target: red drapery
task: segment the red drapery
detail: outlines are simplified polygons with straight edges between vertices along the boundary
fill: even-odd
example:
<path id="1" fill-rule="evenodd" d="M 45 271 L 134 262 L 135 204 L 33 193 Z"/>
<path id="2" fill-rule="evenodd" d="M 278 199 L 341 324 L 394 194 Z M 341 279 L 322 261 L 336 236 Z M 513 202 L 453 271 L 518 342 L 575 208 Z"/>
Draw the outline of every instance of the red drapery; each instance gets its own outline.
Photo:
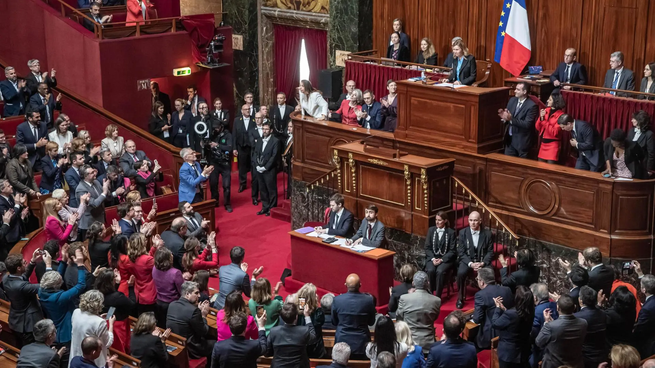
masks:
<path id="1" fill-rule="evenodd" d="M 195 63 L 206 63 L 207 49 L 214 36 L 215 31 L 214 18 L 214 14 L 201 14 L 199 15 L 185 16 L 180 19 L 184 27 L 187 31 L 192 42 L 192 55 Z"/>
<path id="2" fill-rule="evenodd" d="M 278 91 L 286 93 L 290 100 L 295 94 L 295 89 L 299 84 L 300 80 L 299 73 L 299 65 L 302 39 L 304 39 L 310 70 L 310 81 L 316 89 L 318 85 L 318 77 L 320 70 L 326 69 L 327 65 L 327 32 L 323 30 L 294 27 L 274 24 L 274 33 L 275 67 Z"/>

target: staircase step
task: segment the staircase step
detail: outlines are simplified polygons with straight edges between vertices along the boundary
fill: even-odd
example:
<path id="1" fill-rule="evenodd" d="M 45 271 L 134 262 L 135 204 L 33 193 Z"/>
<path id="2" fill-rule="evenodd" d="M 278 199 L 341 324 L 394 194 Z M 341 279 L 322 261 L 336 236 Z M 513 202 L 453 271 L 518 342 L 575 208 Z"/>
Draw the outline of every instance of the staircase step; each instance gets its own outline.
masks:
<path id="1" fill-rule="evenodd" d="M 291 203 L 289 199 L 286 199 L 278 202 L 278 207 L 281 208 L 290 209 L 291 207 Z"/>
<path id="2" fill-rule="evenodd" d="M 468 221 L 468 216 L 463 216 L 465 217 L 459 217 L 456 222 L 455 225 L 455 230 L 459 231 L 460 230 L 465 228 L 469 226 Z"/>
<path id="3" fill-rule="evenodd" d="M 291 212 L 289 208 L 284 208 L 276 207 L 270 210 L 271 216 L 273 218 L 287 222 L 291 223 Z"/>

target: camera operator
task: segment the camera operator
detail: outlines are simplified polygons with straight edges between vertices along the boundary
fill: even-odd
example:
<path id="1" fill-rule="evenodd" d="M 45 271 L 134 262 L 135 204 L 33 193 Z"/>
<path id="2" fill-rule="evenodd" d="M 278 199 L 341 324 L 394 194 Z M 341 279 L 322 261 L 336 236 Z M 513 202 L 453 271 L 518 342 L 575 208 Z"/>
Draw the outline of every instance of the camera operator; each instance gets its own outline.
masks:
<path id="1" fill-rule="evenodd" d="M 203 149 L 206 141 L 209 140 L 212 128 L 215 124 L 215 119 L 209 112 L 208 106 L 206 102 L 200 102 L 198 105 L 198 115 L 193 118 L 192 126 L 193 128 L 190 134 L 190 147 L 195 151 L 204 153 Z M 206 124 L 206 128 L 196 125 L 200 122 L 204 122 Z M 198 134 L 198 131 L 206 131 L 202 134 Z M 203 157 L 207 159 L 207 156 Z"/>
<path id="2" fill-rule="evenodd" d="M 209 164 L 214 166 L 215 170 L 211 174 L 209 179 L 212 199 L 216 199 L 217 204 L 219 200 L 218 181 L 219 174 L 221 174 L 224 199 L 224 205 L 227 212 L 231 214 L 232 210 L 230 203 L 231 167 L 231 153 L 233 149 L 232 142 L 232 136 L 222 123 L 215 119 L 214 124 L 210 125 L 211 129 L 211 135 L 209 139 L 209 148 L 206 156 Z"/>

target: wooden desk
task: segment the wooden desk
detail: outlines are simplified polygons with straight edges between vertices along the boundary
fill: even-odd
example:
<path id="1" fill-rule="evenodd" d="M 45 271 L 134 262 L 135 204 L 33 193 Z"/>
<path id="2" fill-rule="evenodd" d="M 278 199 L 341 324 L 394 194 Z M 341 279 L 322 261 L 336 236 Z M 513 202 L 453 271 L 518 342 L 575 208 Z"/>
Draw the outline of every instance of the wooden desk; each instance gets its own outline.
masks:
<path id="1" fill-rule="evenodd" d="M 321 288 L 337 294 L 346 292 L 345 281 L 347 276 L 352 273 L 357 273 L 360 277 L 362 286 L 361 291 L 371 293 L 376 299 L 377 306 L 382 306 L 388 304 L 389 298 L 389 288 L 393 286 L 394 271 L 393 260 L 395 252 L 380 248 L 374 249 L 365 253 L 359 253 L 347 248 L 331 244 L 323 243 L 321 238 L 312 237 L 293 231 L 289 232 L 291 240 L 291 259 L 292 279 L 302 283 L 310 282 Z"/>
<path id="2" fill-rule="evenodd" d="M 13 346 L 8 344 L 4 341 L 0 341 L 0 345 L 5 351 L 0 357 L 0 368 L 15 368 L 20 355 L 20 350 Z"/>
<path id="3" fill-rule="evenodd" d="M 500 150 L 503 144 L 504 127 L 498 116 L 498 110 L 506 108 L 509 94 L 509 89 L 505 87 L 496 88 L 466 87 L 455 89 L 430 85 L 425 85 L 419 82 L 398 81 L 398 125 L 394 134 L 396 138 L 417 142 L 437 144 L 444 144 L 470 153 L 485 153 Z"/>
<path id="4" fill-rule="evenodd" d="M 544 82 L 540 82 L 536 80 L 529 79 L 525 79 L 524 76 L 508 78 L 504 80 L 504 85 L 513 89 L 517 84 L 522 82 L 527 84 L 530 89 L 530 93 L 537 96 L 542 102 L 546 103 L 550 95 L 555 87 L 550 81 L 549 77 L 550 75 L 549 73 L 547 77 L 544 72 L 539 79 L 543 79 L 548 80 Z"/>

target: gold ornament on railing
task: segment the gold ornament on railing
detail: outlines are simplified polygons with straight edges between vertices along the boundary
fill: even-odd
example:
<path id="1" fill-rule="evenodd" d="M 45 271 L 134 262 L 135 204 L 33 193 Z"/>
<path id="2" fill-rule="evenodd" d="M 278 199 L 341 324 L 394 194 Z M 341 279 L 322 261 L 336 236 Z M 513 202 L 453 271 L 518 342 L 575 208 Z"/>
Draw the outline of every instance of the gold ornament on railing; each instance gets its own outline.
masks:
<path id="1" fill-rule="evenodd" d="M 337 169 L 338 185 L 338 189 L 340 192 L 341 188 L 341 172 L 340 167 L 341 169 L 340 163 L 340 159 L 338 155 L 338 150 L 334 149 L 333 152 L 333 160 L 336 165 Z"/>
<path id="2" fill-rule="evenodd" d="M 406 181 L 407 189 L 407 200 L 409 205 L 411 206 L 411 176 L 408 165 L 404 165 L 404 176 Z"/>
<path id="3" fill-rule="evenodd" d="M 428 209 L 428 189 L 427 174 L 426 169 L 421 169 L 421 181 L 423 189 L 424 203 L 424 208 Z"/>
<path id="4" fill-rule="evenodd" d="M 356 193 L 356 168 L 355 161 L 354 161 L 352 153 L 349 153 L 348 156 L 348 161 L 350 166 L 352 177 L 352 182 L 353 192 Z"/>

